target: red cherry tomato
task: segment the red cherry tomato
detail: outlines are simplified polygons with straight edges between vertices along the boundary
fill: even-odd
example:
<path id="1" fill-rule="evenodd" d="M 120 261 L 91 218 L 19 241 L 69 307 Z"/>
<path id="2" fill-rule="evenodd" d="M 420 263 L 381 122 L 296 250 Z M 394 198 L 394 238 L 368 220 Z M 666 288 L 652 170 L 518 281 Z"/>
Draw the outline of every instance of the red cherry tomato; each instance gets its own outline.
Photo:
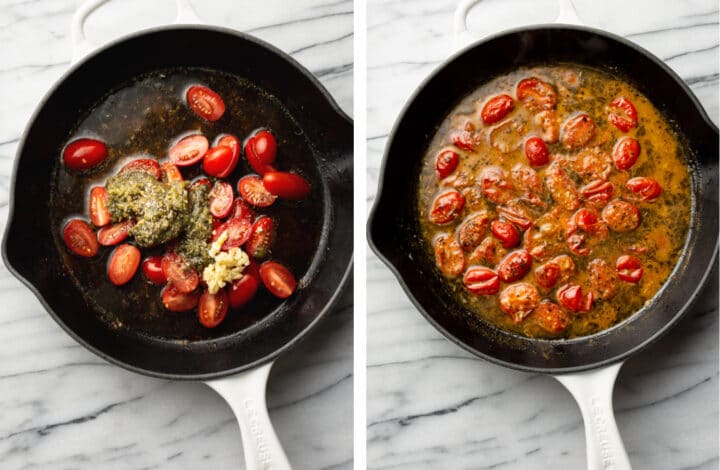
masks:
<path id="1" fill-rule="evenodd" d="M 254 153 L 260 162 L 267 165 L 274 163 L 277 152 L 277 143 L 273 134 L 267 130 L 260 130 L 252 137 L 252 142 Z"/>
<path id="2" fill-rule="evenodd" d="M 639 282 L 643 274 L 642 262 L 637 258 L 631 255 L 621 255 L 616 262 L 616 268 L 618 276 L 621 280 L 632 283 L 636 283 Z"/>
<path id="3" fill-rule="evenodd" d="M 255 276 L 248 274 L 244 274 L 242 277 L 233 282 L 229 289 L 229 303 L 232 308 L 239 308 L 249 303 L 254 297 L 258 289 L 260 281 Z"/>
<path id="4" fill-rule="evenodd" d="M 459 157 L 458 153 L 451 150 L 445 150 L 438 154 L 436 158 L 436 170 L 439 178 L 442 179 L 448 176 L 456 169 L 459 162 Z"/>
<path id="5" fill-rule="evenodd" d="M 107 208 L 107 192 L 104 187 L 96 186 L 91 189 L 90 196 L 90 218 L 92 223 L 97 227 L 101 227 L 108 224 L 111 220 L 111 216 Z"/>
<path id="6" fill-rule="evenodd" d="M 658 197 L 661 193 L 662 189 L 658 182 L 654 178 L 648 177 L 636 177 L 626 181 L 626 187 L 635 194 L 640 196 L 643 201 L 649 201 Z"/>
<path id="7" fill-rule="evenodd" d="M 465 273 L 463 278 L 463 282 L 466 288 L 475 295 L 493 295 L 499 293 L 500 283 L 499 278 L 497 274 L 489 268 L 480 266 L 476 266 L 468 269 Z"/>
<path id="8" fill-rule="evenodd" d="M 206 137 L 199 134 L 184 137 L 171 147 L 168 153 L 170 161 L 177 166 L 190 166 L 200 161 L 205 155 L 209 147 L 209 143 Z"/>
<path id="9" fill-rule="evenodd" d="M 481 111 L 481 118 L 485 124 L 492 124 L 501 120 L 513 110 L 514 106 L 514 101 L 512 97 L 506 94 L 502 94 L 493 97 L 485 103 Z"/>
<path id="10" fill-rule="evenodd" d="M 107 156 L 107 147 L 103 142 L 93 139 L 84 138 L 73 141 L 66 146 L 63 151 L 63 161 L 66 167 L 70 169 L 79 171 L 89 169 L 104 161 Z"/>
<path id="11" fill-rule="evenodd" d="M 206 186 L 211 189 L 212 184 L 210 180 L 206 178 L 203 177 L 193 180 L 188 189 L 193 190 L 197 187 L 201 185 L 202 185 Z"/>
<path id="12" fill-rule="evenodd" d="M 132 279 L 136 272 L 140 264 L 141 254 L 140 250 L 135 246 L 128 244 L 124 244 L 119 246 L 114 250 L 109 259 L 107 272 L 109 280 L 116 286 L 124 285 Z"/>
<path id="13" fill-rule="evenodd" d="M 639 142 L 636 139 L 628 137 L 622 137 L 617 142 L 613 150 L 613 159 L 616 167 L 620 170 L 629 170 L 636 162 L 641 150 Z"/>
<path id="14" fill-rule="evenodd" d="M 513 282 L 519 280 L 529 272 L 532 264 L 532 259 L 529 254 L 525 249 L 519 249 L 508 254 L 498 265 L 497 269 L 499 278 L 505 282 Z"/>
<path id="15" fill-rule="evenodd" d="M 163 290 L 161 296 L 162 303 L 167 310 L 175 312 L 182 312 L 190 310 L 194 308 L 198 305 L 200 294 L 196 292 L 184 293 L 180 291 L 170 282 Z"/>
<path id="16" fill-rule="evenodd" d="M 229 298 L 227 293 L 223 288 L 215 294 L 210 294 L 209 291 L 204 291 L 199 301 L 198 312 L 198 317 L 201 324 L 207 328 L 213 328 L 218 326 L 225 318 L 227 314 L 229 306 Z"/>
<path id="17" fill-rule="evenodd" d="M 255 217 L 255 216 L 251 208 L 244 200 L 240 198 L 236 198 L 233 203 L 229 218 L 233 219 L 237 218 L 242 219 L 246 219 L 248 223 L 252 223 Z"/>
<path id="18" fill-rule="evenodd" d="M 130 228 L 134 226 L 134 221 L 127 220 L 100 228 L 97 233 L 97 239 L 101 246 L 111 246 L 116 245 L 128 238 L 129 234 L 128 232 Z"/>
<path id="19" fill-rule="evenodd" d="M 194 291 L 197 287 L 199 283 L 199 277 L 197 273 L 192 267 L 188 265 L 182 257 L 174 253 L 166 253 L 161 262 L 162 270 L 169 282 L 171 282 L 179 292 L 186 293 Z"/>
<path id="20" fill-rule="evenodd" d="M 584 146 L 593 139 L 595 132 L 595 123 L 589 115 L 582 113 L 566 121 L 562 129 L 561 141 L 564 146 L 569 149 L 578 149 Z"/>
<path id="21" fill-rule="evenodd" d="M 226 231 L 228 235 L 222 246 L 222 250 L 228 250 L 234 247 L 239 247 L 246 243 L 250 237 L 252 228 L 252 224 L 250 220 L 242 218 L 231 218 L 218 227 L 214 232 L 213 241 L 217 240 Z"/>
<path id="22" fill-rule="evenodd" d="M 198 116 L 212 122 L 219 120 L 225 112 L 225 105 L 221 97 L 208 87 L 195 85 L 189 88 L 186 94 L 186 99 L 189 106 Z"/>
<path id="23" fill-rule="evenodd" d="M 637 112 L 632 102 L 626 97 L 621 96 L 614 99 L 609 106 L 608 120 L 616 127 L 623 132 L 626 132 L 637 125 Z"/>
<path id="24" fill-rule="evenodd" d="M 582 287 L 576 284 L 567 284 L 560 287 L 557 292 L 557 299 L 561 306 L 568 310 L 576 312 L 587 312 L 591 310 L 594 297 L 592 292 L 583 293 Z"/>
<path id="25" fill-rule="evenodd" d="M 550 110 L 556 107 L 557 99 L 557 95 L 553 86 L 534 77 L 521 80 L 518 84 L 516 91 L 517 98 L 525 106 L 532 111 L 537 111 Z"/>
<path id="26" fill-rule="evenodd" d="M 297 282 L 291 272 L 284 266 L 278 262 L 270 261 L 265 261 L 260 267 L 260 275 L 263 282 L 267 289 L 275 296 L 283 299 L 289 297 L 295 290 L 297 286 Z"/>
<path id="27" fill-rule="evenodd" d="M 517 246 L 520 241 L 520 234 L 516 227 L 511 222 L 496 220 L 491 223 L 491 231 L 495 237 L 499 240 L 504 248 L 511 248 Z"/>
<path id="28" fill-rule="evenodd" d="M 235 136 L 231 135 L 224 135 L 218 140 L 217 145 L 229 148 L 232 153 L 232 157 L 229 164 L 223 171 L 216 175 L 221 178 L 225 178 L 230 175 L 237 165 L 239 160 L 240 150 L 240 144 L 238 140 Z"/>
<path id="29" fill-rule="evenodd" d="M 119 173 L 125 173 L 133 171 L 140 171 L 145 172 L 149 174 L 159 180 L 160 180 L 162 175 L 161 173 L 160 166 L 156 160 L 150 159 L 136 159 L 131 161 L 126 164 L 120 169 Z"/>
<path id="30" fill-rule="evenodd" d="M 260 216 L 252 226 L 246 247 L 246 251 L 253 259 L 261 259 L 267 256 L 274 239 L 274 220 L 267 216 Z"/>
<path id="31" fill-rule="evenodd" d="M 285 172 L 268 172 L 263 175 L 262 180 L 264 187 L 271 193 L 279 197 L 286 199 L 304 199 L 310 196 L 311 191 L 311 187 L 308 181 L 301 176 L 293 173 Z"/>
<path id="32" fill-rule="evenodd" d="M 429 215 L 429 221 L 440 226 L 446 224 L 457 218 L 460 214 L 465 204 L 465 199 L 458 191 L 454 190 L 445 192 L 436 197 Z"/>
<path id="33" fill-rule="evenodd" d="M 161 174 L 161 180 L 166 183 L 180 182 L 185 181 L 178 167 L 170 162 L 165 162 L 160 166 Z"/>
<path id="34" fill-rule="evenodd" d="M 69 250 L 75 254 L 84 257 L 92 257 L 97 254 L 99 247 L 95 234 L 87 223 L 80 219 L 73 219 L 64 226 L 63 233 L 64 241 Z"/>
<path id="35" fill-rule="evenodd" d="M 234 195 L 232 187 L 229 183 L 222 181 L 217 181 L 214 185 L 209 194 L 209 206 L 211 214 L 215 217 L 220 218 L 226 217 L 230 212 L 233 207 Z"/>
<path id="36" fill-rule="evenodd" d="M 265 207 L 269 206 L 275 202 L 277 196 L 269 192 L 267 188 L 265 187 L 261 178 L 256 175 L 249 175 L 242 178 L 238 181 L 238 190 L 245 201 L 254 206 L 259 207 Z"/>
<path id="37" fill-rule="evenodd" d="M 527 139 L 525 143 L 525 153 L 531 166 L 541 166 L 547 164 L 549 161 L 549 150 L 544 140 L 539 137 L 534 136 Z"/>
<path id="38" fill-rule="evenodd" d="M 203 169 L 205 173 L 211 176 L 221 177 L 221 174 L 230 173 L 226 171 L 229 167 L 233 160 L 232 151 L 229 147 L 222 146 L 218 146 L 209 149 L 206 153 L 203 159 Z"/>
<path id="39" fill-rule="evenodd" d="M 535 270 L 534 273 L 537 284 L 548 289 L 552 288 L 558 280 L 560 273 L 560 267 L 555 261 L 549 261 L 542 265 Z"/>
<path id="40" fill-rule="evenodd" d="M 165 285 L 167 282 L 167 278 L 162 269 L 162 256 L 151 256 L 146 258 L 142 262 L 142 269 L 147 279 L 152 283 L 156 285 Z"/>

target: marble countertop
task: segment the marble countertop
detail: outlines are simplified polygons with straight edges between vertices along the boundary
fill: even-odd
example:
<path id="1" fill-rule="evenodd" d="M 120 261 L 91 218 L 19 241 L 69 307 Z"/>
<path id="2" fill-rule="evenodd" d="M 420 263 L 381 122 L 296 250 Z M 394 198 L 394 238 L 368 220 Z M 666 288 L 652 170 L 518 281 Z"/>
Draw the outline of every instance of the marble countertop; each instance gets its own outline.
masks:
<path id="1" fill-rule="evenodd" d="M 35 297 L 0 265 L 0 383 L 0 469 L 87 469 L 244 468 L 239 429 L 228 405 L 204 384 L 170 382 L 140 376 L 106 363 L 73 341 L 45 312 Z M 268 400 L 274 424 L 291 462 L 298 468 L 327 469 L 353 468 L 352 292 L 350 288 L 329 317 L 292 353 L 280 358 L 272 372 L 268 388 Z M 70 0 L 0 0 L 0 219 L 0 231 L 4 231 L 7 215 L 9 181 L 18 140 L 38 101 L 69 66 L 71 54 L 69 31 L 72 14 L 81 2 Z M 265 0 L 259 8 L 230 0 L 192 1 L 200 17 L 210 23 L 250 32 L 290 53 L 319 78 L 346 112 L 352 113 L 353 71 L 353 2 L 329 0 Z M 85 32 L 98 43 L 147 27 L 170 23 L 175 16 L 174 1 L 122 0 L 109 3 L 90 18 Z"/>
<path id="2" fill-rule="evenodd" d="M 389 270 L 368 250 L 367 264 L 368 282 L 367 410 L 368 468 L 449 469 L 585 469 L 584 431 L 579 410 L 569 393 L 553 378 L 510 370 L 477 359 L 448 341 L 418 314 Z M 718 278 L 716 272 L 695 308 L 667 337 L 628 360 L 620 373 L 614 397 L 618 425 L 635 469 L 716 469 L 718 465 Z M 396 116 L 417 85 L 452 52 L 452 17 L 457 0 L 369 0 L 368 5 L 368 156 L 367 189 L 369 209 L 374 199 L 383 149 Z M 714 122 L 718 123 L 718 6 L 715 0 L 661 2 L 614 0 L 602 2 L 575 0 L 579 15 L 589 25 L 628 37 L 666 61 L 691 87 Z M 553 22 L 558 10 L 554 1 L 519 0 L 487 0 L 471 14 L 469 29 L 488 33 L 526 24 Z"/>

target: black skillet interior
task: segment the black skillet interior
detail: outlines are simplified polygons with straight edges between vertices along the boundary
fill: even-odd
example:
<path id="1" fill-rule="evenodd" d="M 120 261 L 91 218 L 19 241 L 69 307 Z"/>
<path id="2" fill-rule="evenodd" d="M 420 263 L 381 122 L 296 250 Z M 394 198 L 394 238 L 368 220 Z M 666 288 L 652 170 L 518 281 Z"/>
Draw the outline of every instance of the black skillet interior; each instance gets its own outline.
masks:
<path id="1" fill-rule="evenodd" d="M 249 36 L 220 28 L 174 27 L 146 31 L 115 42 L 91 56 L 69 72 L 44 99 L 28 126 L 19 147 L 11 193 L 10 214 L 3 243 L 3 256 L 9 269 L 33 290 L 49 312 L 69 334 L 102 357 L 137 372 L 169 378 L 198 379 L 227 375 L 271 359 L 297 341 L 326 313 L 342 287 L 350 269 L 352 254 L 352 124 L 314 77 L 293 60 L 273 47 Z M 53 183 L 53 173 L 60 161 L 59 154 L 73 128 L 94 104 L 109 92 L 139 76 L 159 70 L 196 67 L 219 71 L 241 77 L 279 101 L 298 126 L 291 131 L 302 134 L 309 153 L 300 157 L 310 161 L 313 195 L 322 202 L 311 205 L 319 239 L 312 248 L 304 247 L 304 258 L 312 258 L 296 295 L 274 307 L 256 322 L 230 321 L 230 326 L 213 331 L 202 329 L 192 318 L 184 325 L 194 325 L 195 331 L 142 333 L 132 328 L 113 328 L 101 319 L 91 302 L 83 297 L 64 262 L 83 264 L 57 248 L 53 240 L 54 231 L 60 230 L 48 209 Z M 116 289 L 101 296 L 115 295 L 119 306 L 128 292 Z M 183 336 L 198 339 L 194 341 L 182 340 Z"/>
<path id="2" fill-rule="evenodd" d="M 610 34 L 587 28 L 552 25 L 508 31 L 471 46 L 450 59 L 440 67 L 420 86 L 398 119 L 386 147 L 377 198 L 368 225 L 368 237 L 372 248 L 395 274 L 408 295 L 421 313 L 449 339 L 473 353 L 499 364 L 523 370 L 558 373 L 588 369 L 620 360 L 657 338 L 677 321 L 698 294 L 717 255 L 718 229 L 718 130 L 707 117 L 700 104 L 680 78 L 658 59 L 630 42 Z M 416 193 L 422 155 L 441 121 L 460 99 L 494 76 L 525 66 L 560 62 L 578 63 L 603 69 L 627 78 L 676 124 L 690 149 L 695 203 L 689 237 L 684 254 L 670 280 L 649 306 L 615 327 L 592 336 L 564 341 L 535 340 L 514 335 L 489 326 L 474 329 L 468 326 L 463 308 L 443 287 L 436 276 L 432 260 L 426 255 L 416 218 Z"/>

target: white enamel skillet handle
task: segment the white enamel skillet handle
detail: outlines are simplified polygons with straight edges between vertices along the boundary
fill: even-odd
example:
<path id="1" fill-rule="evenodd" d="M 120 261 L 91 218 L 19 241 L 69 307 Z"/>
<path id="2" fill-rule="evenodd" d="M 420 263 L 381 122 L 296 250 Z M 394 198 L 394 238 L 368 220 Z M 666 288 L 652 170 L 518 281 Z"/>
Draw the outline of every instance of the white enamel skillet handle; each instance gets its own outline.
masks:
<path id="1" fill-rule="evenodd" d="M 612 396 L 614 384 L 622 362 L 602 368 L 578 373 L 558 375 L 554 377 L 569 390 L 579 405 L 584 421 L 588 470 L 630 470 L 631 466 L 616 424 L 612 403 Z M 471 9 L 483 0 L 461 0 L 455 12 L 454 19 L 455 47 L 458 50 L 486 36 L 467 29 L 467 18 Z M 558 0 L 559 14 L 554 23 L 582 25 L 571 0 Z"/>
<path id="2" fill-rule="evenodd" d="M 247 470 L 290 470 L 291 466 L 270 421 L 265 397 L 267 380 L 273 363 L 272 362 L 226 378 L 205 382 L 223 397 L 230 406 L 238 421 L 241 433 Z M 94 10 L 111 0 L 87 0 L 76 12 L 72 21 L 73 64 L 100 46 L 86 39 L 83 28 L 86 19 Z M 192 8 L 188 0 L 176 0 L 177 14 L 174 24 L 203 24 Z"/>

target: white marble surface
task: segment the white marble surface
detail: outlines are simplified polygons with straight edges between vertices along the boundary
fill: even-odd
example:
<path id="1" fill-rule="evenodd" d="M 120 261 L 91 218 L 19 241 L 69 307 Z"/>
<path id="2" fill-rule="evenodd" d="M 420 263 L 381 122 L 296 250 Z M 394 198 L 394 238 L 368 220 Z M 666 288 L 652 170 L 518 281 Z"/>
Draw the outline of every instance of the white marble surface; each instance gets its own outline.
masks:
<path id="1" fill-rule="evenodd" d="M 579 410 L 568 393 L 550 377 L 522 373 L 480 361 L 449 342 L 417 313 L 388 269 L 368 251 L 368 396 L 368 468 L 447 469 L 579 469 L 585 467 L 584 434 Z M 715 274 L 697 306 L 669 336 L 629 360 L 620 373 L 614 399 L 618 424 L 635 469 L 718 469 L 718 278 Z M 424 77 L 449 55 L 452 47 L 452 19 L 456 0 L 370 0 L 368 6 L 368 208 L 374 199 L 382 153 L 389 130 L 405 101 Z M 718 3 L 714 0 L 664 2 L 613 0 L 602 1 L 575 0 L 580 15 L 587 24 L 623 35 L 645 47 L 663 59 L 688 82 L 714 121 L 718 122 Z M 471 29 L 490 32 L 520 25 L 553 21 L 558 9 L 553 1 L 509 0 L 487 0 L 471 14 Z"/>
<path id="2" fill-rule="evenodd" d="M 109 469 L 244 468 L 238 427 L 229 407 L 207 386 L 197 383 L 177 383 L 143 377 L 109 365 L 77 344 L 58 327 L 28 291 L 0 265 L 0 469 Z M 268 398 L 273 422 L 295 468 L 321 469 L 352 468 L 352 295 L 350 290 L 327 320 L 299 348 L 279 360 L 270 378 Z M 68 68 L 71 55 L 69 32 L 71 17 L 79 2 L 71 0 L 0 0 L 0 230 L 5 230 L 9 179 L 19 136 L 35 106 L 55 80 Z M 248 31 L 286 51 L 316 74 L 346 112 L 352 111 L 353 69 L 353 1 L 322 0 L 243 2 L 216 0 L 193 2 L 200 16 L 209 22 Z M 91 17 L 86 32 L 98 42 L 146 27 L 168 23 L 174 18 L 174 1 L 115 0 Z"/>

